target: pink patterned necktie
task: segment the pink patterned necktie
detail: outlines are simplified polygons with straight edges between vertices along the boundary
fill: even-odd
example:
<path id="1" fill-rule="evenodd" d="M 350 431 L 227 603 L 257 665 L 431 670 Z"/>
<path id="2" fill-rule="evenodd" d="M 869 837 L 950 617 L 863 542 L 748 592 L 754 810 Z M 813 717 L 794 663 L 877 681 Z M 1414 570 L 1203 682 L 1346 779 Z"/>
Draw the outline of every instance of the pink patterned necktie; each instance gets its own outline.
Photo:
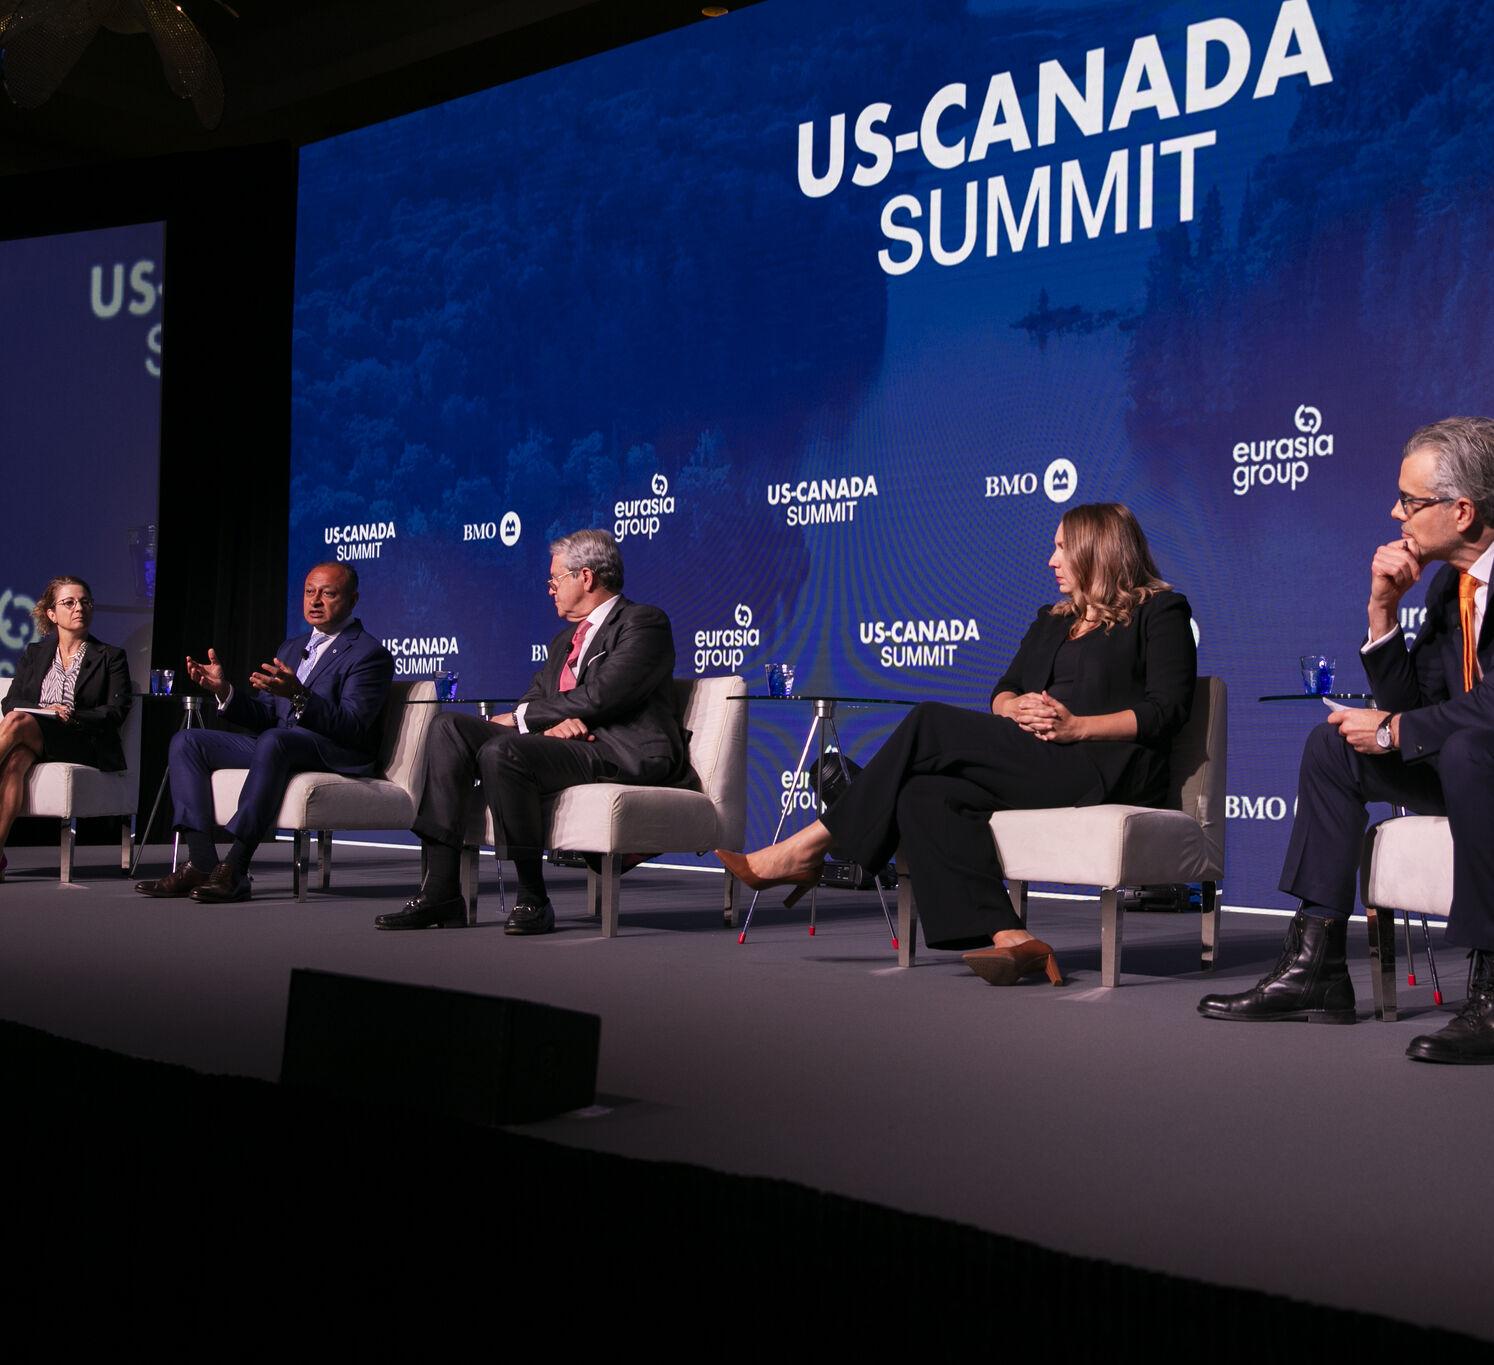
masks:
<path id="1" fill-rule="evenodd" d="M 559 682 L 559 692 L 564 693 L 576 688 L 578 682 L 574 669 L 580 653 L 584 639 L 591 626 L 591 621 L 584 619 L 578 625 L 573 635 L 569 652 L 561 671 Z"/>

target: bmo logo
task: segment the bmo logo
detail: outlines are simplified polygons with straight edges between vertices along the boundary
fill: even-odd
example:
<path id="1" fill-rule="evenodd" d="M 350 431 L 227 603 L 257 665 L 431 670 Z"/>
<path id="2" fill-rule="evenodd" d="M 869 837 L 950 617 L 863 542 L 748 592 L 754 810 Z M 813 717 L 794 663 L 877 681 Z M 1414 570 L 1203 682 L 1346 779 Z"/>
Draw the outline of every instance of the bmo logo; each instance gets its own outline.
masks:
<path id="1" fill-rule="evenodd" d="M 506 547 L 512 547 L 520 538 L 520 521 L 516 513 L 508 512 L 498 522 L 464 523 L 462 538 L 464 542 L 498 540 Z"/>
<path id="2" fill-rule="evenodd" d="M 1285 798 L 1277 796 L 1225 795 L 1225 819 L 1284 821 L 1289 815 L 1295 815 L 1296 803 L 1294 799 L 1289 806 Z"/>
<path id="3" fill-rule="evenodd" d="M 1002 498 L 1031 496 L 1036 494 L 1040 487 L 1049 500 L 1056 503 L 1064 503 L 1072 498 L 1078 487 L 1078 471 L 1073 462 L 1065 458 L 1058 458 L 1049 464 L 1041 476 L 1033 471 L 986 476 L 984 494 L 986 498 Z"/>

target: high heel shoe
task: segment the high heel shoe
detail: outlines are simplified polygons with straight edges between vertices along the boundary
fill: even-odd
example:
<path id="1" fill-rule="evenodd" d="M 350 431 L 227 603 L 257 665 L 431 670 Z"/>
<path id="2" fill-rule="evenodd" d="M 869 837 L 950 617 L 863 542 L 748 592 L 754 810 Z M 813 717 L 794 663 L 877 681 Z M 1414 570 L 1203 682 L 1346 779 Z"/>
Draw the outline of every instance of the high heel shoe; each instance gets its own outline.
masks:
<path id="1" fill-rule="evenodd" d="M 963 960 L 979 976 L 989 984 L 995 986 L 1015 985 L 1023 977 L 1042 971 L 1046 974 L 1051 985 L 1060 986 L 1065 983 L 1051 946 L 1040 940 L 1030 939 L 1010 946 L 981 949 L 963 954 Z"/>
<path id="2" fill-rule="evenodd" d="M 744 854 L 716 848 L 714 854 L 733 876 L 743 883 L 747 888 L 756 892 L 776 886 L 791 886 L 795 889 L 785 898 L 784 907 L 792 907 L 809 891 L 820 883 L 821 871 L 819 867 L 803 877 L 762 878 L 751 871 Z"/>

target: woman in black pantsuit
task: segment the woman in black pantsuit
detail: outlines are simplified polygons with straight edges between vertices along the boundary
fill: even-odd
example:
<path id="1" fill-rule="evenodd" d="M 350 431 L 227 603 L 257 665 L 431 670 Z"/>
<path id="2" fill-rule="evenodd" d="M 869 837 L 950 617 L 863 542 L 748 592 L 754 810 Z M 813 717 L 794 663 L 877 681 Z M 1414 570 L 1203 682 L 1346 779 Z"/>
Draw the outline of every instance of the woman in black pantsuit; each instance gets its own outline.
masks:
<path id="1" fill-rule="evenodd" d="M 1122 802 L 1152 806 L 1167 799 L 1169 742 L 1189 715 L 1196 675 L 1196 654 L 1188 602 L 1160 579 L 1141 528 L 1129 510 L 1118 503 L 1075 506 L 1061 519 L 1051 560 L 1063 600 L 1039 610 L 1013 661 L 993 689 L 988 715 L 933 702 L 917 705 L 824 817 L 780 843 L 747 855 L 717 851 L 727 867 L 750 887 L 794 885 L 790 903 L 818 881 L 823 858 L 832 848 L 866 867 L 883 866 L 901 846 L 919 888 L 920 913 L 930 947 L 957 949 L 992 944 L 964 959 L 991 984 L 1009 984 L 1037 970 L 1062 983 L 1050 948 L 1023 930 L 1002 881 L 1003 872 L 987 822 L 993 810 Z"/>
<path id="2" fill-rule="evenodd" d="M 119 771 L 127 766 L 118 731 L 131 704 L 131 685 L 125 652 L 88 634 L 94 607 L 91 589 L 80 578 L 65 576 L 51 579 L 33 611 L 40 638 L 27 647 L 17 665 L 15 677 L 0 706 L 5 718 L 0 723 L 0 881 L 6 867 L 3 846 L 23 800 L 28 772 L 36 762 L 46 760 L 83 764 L 105 771 Z"/>

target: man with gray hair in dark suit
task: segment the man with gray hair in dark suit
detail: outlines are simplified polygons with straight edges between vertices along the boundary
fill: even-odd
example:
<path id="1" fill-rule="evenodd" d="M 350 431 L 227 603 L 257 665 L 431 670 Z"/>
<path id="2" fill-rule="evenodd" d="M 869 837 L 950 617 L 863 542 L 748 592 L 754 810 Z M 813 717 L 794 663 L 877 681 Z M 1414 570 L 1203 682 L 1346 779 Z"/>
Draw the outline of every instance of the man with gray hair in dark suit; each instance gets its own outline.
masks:
<path id="1" fill-rule="evenodd" d="M 1487 610 L 1490 577 L 1494 574 L 1494 419 L 1456 416 L 1420 428 L 1404 445 L 1397 498 L 1389 509 L 1402 531 L 1373 554 L 1363 663 L 1380 709 L 1341 709 L 1312 732 L 1302 757 L 1297 808 L 1280 888 L 1301 900 L 1277 965 L 1249 992 L 1206 996 L 1197 1007 L 1205 1017 L 1252 1022 L 1356 1022 L 1355 999 L 1345 960 L 1346 937 L 1369 802 L 1392 802 L 1424 814 L 1447 815 L 1453 842 L 1453 895 L 1446 941 L 1469 949 L 1473 964 L 1469 998 L 1453 1020 L 1438 1032 L 1412 1038 L 1407 1055 L 1417 1061 L 1494 1065 L 1494 690 L 1494 624 Z M 1408 648 L 1398 618 L 1400 600 L 1431 564 L 1442 563 L 1427 592 L 1425 621 Z"/>
<path id="2" fill-rule="evenodd" d="M 475 780 L 480 779 L 500 853 L 513 859 L 518 885 L 516 903 L 504 930 L 513 935 L 550 933 L 556 923 L 543 878 L 543 799 L 571 786 L 594 782 L 673 785 L 689 774 L 687 747 L 677 716 L 673 681 L 675 653 L 669 618 L 660 609 L 623 598 L 623 563 L 614 537 L 606 530 L 581 530 L 552 542 L 548 587 L 558 615 L 568 623 L 551 642 L 546 661 L 513 711 L 488 720 L 443 710 L 432 724 L 424 786 L 413 830 L 421 837 L 427 872 L 419 893 L 401 910 L 376 917 L 380 929 L 413 929 L 464 924 L 465 906 L 459 887 L 460 854 Z"/>

